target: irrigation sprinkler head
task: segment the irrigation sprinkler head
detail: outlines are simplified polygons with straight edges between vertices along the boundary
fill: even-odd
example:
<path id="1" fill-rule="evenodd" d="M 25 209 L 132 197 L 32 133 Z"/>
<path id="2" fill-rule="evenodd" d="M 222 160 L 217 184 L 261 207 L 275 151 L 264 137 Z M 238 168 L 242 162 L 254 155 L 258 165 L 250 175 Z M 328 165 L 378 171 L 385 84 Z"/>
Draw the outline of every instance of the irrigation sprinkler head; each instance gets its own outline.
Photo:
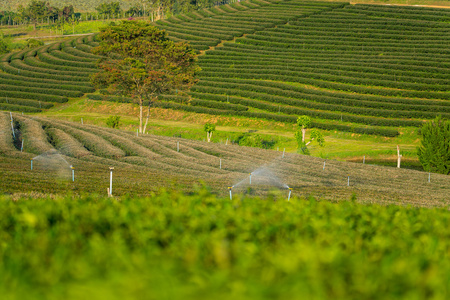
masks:
<path id="1" fill-rule="evenodd" d="M 289 191 L 292 191 L 293 189 L 289 187 L 288 186 Z"/>
<path id="2" fill-rule="evenodd" d="M 75 168 L 71 165 L 70 166 L 70 167 L 73 171 Z"/>
<path id="3" fill-rule="evenodd" d="M 233 187 L 234 186 L 230 186 L 227 188 L 231 191 Z"/>
<path id="4" fill-rule="evenodd" d="M 109 168 L 111 172 L 114 168 L 115 167 L 109 167 Z"/>

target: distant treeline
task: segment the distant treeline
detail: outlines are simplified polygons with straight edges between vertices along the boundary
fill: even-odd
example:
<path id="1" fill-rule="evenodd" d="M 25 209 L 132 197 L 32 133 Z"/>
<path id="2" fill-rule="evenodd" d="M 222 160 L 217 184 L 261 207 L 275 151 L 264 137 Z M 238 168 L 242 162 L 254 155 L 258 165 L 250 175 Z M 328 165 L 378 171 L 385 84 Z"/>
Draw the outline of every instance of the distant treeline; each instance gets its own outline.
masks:
<path id="1" fill-rule="evenodd" d="M 77 1 L 69 0 L 49 0 L 36 2 L 44 2 L 46 6 L 56 8 L 73 7 L 74 11 L 79 14 L 89 13 L 110 14 L 128 14 L 133 13 L 137 15 L 153 16 L 157 15 L 162 17 L 173 14 L 184 13 L 191 11 L 234 2 L 238 2 L 238 0 L 149 0 L 122 0 L 118 1 L 110 0 L 81 0 Z M 0 15 L 7 18 L 15 19 L 20 22 L 21 10 L 37 0 L 10 0 L 8 1 L 0 1 Z"/>

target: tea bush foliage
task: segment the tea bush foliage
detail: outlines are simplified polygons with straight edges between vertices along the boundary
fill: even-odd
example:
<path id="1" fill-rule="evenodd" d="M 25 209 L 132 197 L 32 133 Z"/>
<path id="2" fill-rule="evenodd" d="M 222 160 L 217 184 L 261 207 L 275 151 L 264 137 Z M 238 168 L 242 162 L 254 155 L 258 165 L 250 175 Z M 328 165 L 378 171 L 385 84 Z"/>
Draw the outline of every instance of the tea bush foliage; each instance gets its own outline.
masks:
<path id="1" fill-rule="evenodd" d="M 173 192 L 163 192 L 142 198 L 125 197 L 118 199 L 89 195 L 77 197 L 26 199 L 12 199 L 6 196 L 0 196 L 0 234 L 2 243 L 0 249 L 0 292 L 5 298 L 50 299 L 105 299 L 196 299 L 200 298 L 275 299 L 447 299 L 449 294 L 450 264 L 449 250 L 450 236 L 447 226 L 450 216 L 447 209 L 424 209 L 396 206 L 362 205 L 354 201 L 332 202 L 294 198 L 288 203 L 285 198 L 274 197 L 264 200 L 257 198 L 218 198 L 203 188 L 188 196 Z"/>

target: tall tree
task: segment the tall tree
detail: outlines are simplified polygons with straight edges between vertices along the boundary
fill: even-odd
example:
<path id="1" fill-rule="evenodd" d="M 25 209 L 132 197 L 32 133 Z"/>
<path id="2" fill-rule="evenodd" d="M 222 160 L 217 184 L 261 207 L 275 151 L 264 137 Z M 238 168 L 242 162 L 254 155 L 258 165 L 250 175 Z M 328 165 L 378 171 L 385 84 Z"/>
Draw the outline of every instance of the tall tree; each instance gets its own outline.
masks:
<path id="1" fill-rule="evenodd" d="M 120 3 L 118 0 L 117 2 L 105 3 L 100 4 L 100 5 L 95 8 L 99 14 L 104 15 L 108 15 L 112 17 L 112 15 L 118 15 L 121 11 Z"/>
<path id="2" fill-rule="evenodd" d="M 76 14 L 72 14 L 67 20 L 67 21 L 72 27 L 72 34 L 75 34 L 75 26 L 79 24 L 79 19 L 74 15 Z"/>
<path id="3" fill-rule="evenodd" d="M 149 110 L 152 103 L 157 100 L 158 96 L 163 93 L 168 93 L 173 90 L 182 91 L 189 88 L 196 82 L 195 75 L 201 69 L 197 66 L 195 52 L 185 43 L 176 43 L 168 39 L 166 33 L 148 23 L 140 21 L 124 21 L 118 25 L 113 24 L 102 29 L 100 35 L 101 40 L 100 45 L 94 49 L 94 53 L 103 55 L 103 59 L 99 61 L 98 66 L 102 71 L 92 76 L 93 83 L 99 87 L 106 87 L 111 93 L 131 96 L 140 107 L 139 116 L 139 131 L 144 133 L 143 124 L 143 111 L 144 101 L 149 101 Z M 146 116 L 148 121 L 149 111 Z"/>
<path id="4" fill-rule="evenodd" d="M 428 122 L 423 125 L 421 131 L 422 137 L 421 144 L 418 148 L 418 154 L 419 160 L 426 171 L 450 175 L 450 121 L 444 120 L 439 116 L 434 120 Z"/>
<path id="5" fill-rule="evenodd" d="M 30 4 L 24 8 L 19 8 L 21 12 L 22 16 L 22 17 L 30 19 L 34 26 L 34 30 L 36 30 L 38 21 L 41 19 L 46 18 L 48 13 L 48 6 L 46 2 L 37 0 L 32 0 Z"/>

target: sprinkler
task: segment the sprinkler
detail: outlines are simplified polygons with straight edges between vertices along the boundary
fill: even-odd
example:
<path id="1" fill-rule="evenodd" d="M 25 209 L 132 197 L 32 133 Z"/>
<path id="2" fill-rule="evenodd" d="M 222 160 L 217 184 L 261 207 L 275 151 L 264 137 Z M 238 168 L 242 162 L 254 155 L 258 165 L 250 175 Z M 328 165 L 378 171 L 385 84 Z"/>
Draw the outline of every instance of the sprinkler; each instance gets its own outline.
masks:
<path id="1" fill-rule="evenodd" d="M 71 164 L 70 167 L 72 171 L 72 180 L 74 183 L 74 168 Z"/>
<path id="2" fill-rule="evenodd" d="M 249 183 L 251 186 L 251 179 L 252 173 L 249 173 Z"/>
<path id="3" fill-rule="evenodd" d="M 291 194 L 292 192 L 292 188 L 289 188 L 288 186 L 289 192 L 288 197 L 288 201 L 290 201 Z"/>
<path id="4" fill-rule="evenodd" d="M 109 195 L 112 196 L 112 176 L 114 167 L 109 167 L 110 171 L 110 182 Z"/>
<path id="5" fill-rule="evenodd" d="M 228 186 L 230 196 L 230 200 L 232 200 L 232 190 L 233 186 L 229 187 Z"/>
<path id="6" fill-rule="evenodd" d="M 31 170 L 33 170 L 33 159 L 31 159 Z"/>

